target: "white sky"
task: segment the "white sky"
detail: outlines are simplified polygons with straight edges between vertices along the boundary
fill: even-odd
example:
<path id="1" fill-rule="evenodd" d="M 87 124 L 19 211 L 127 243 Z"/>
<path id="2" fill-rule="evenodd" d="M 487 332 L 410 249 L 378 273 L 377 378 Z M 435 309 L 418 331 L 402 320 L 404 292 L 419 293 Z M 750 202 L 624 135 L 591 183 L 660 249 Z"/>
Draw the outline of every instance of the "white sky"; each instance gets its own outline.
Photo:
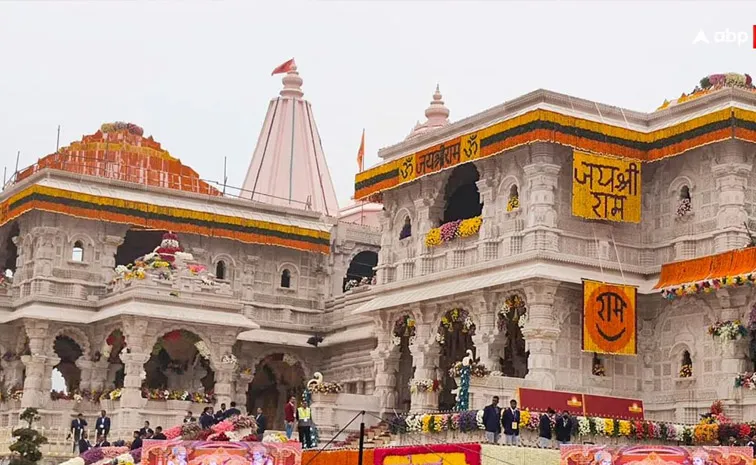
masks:
<path id="1" fill-rule="evenodd" d="M 21 167 L 55 150 L 56 128 L 61 125 L 61 146 L 95 132 L 103 122 L 122 120 L 140 125 L 175 156 L 210 180 L 222 180 L 223 156 L 228 156 L 229 185 L 241 186 L 269 101 L 281 88 L 280 76 L 270 77 L 273 67 L 294 56 L 304 81 L 305 98 L 311 100 L 341 206 L 351 197 L 361 130 L 366 128 L 366 167 L 377 162 L 376 149 L 401 141 L 422 117 L 437 82 L 455 121 L 540 87 L 636 110 L 651 111 L 667 99 L 690 91 L 704 75 L 731 71 L 756 74 L 756 52 L 753 48 L 753 25 L 756 21 L 756 2 L 558 2 L 326 1 L 322 2 L 250 1 L 133 2 L 99 1 L 64 2 L 42 1 L 13 2 L 0 0 L 0 168 L 14 169 L 16 150 L 21 150 Z M 728 30 L 747 34 L 746 43 L 714 43 L 715 32 Z M 704 30 L 712 43 L 692 45 L 699 30 Z"/>

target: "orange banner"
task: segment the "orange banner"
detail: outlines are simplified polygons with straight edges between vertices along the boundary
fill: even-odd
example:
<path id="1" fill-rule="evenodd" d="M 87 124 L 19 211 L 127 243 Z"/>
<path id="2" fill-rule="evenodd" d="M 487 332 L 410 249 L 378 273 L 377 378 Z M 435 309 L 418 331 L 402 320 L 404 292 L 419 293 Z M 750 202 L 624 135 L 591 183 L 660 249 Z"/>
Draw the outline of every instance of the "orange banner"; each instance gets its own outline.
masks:
<path id="1" fill-rule="evenodd" d="M 584 280 L 583 285 L 583 350 L 588 352 L 612 354 L 633 355 L 637 354 L 637 321 L 636 302 L 637 291 L 635 287 L 616 284 L 610 284 L 596 281 Z"/>
<path id="2" fill-rule="evenodd" d="M 751 273 L 756 269 L 756 246 L 742 249 L 733 250 L 715 255 L 711 255 L 688 260 L 667 263 L 662 266 L 659 280 L 654 289 L 658 289 L 701 281 L 707 279 L 730 277 Z"/>

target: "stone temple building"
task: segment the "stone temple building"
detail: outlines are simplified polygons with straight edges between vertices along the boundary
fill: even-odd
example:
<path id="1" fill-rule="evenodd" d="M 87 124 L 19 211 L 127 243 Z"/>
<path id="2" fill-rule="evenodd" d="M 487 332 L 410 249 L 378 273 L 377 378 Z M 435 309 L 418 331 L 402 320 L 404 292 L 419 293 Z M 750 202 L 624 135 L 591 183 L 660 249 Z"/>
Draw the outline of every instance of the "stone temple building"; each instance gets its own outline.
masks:
<path id="1" fill-rule="evenodd" d="M 264 408 L 271 429 L 283 428 L 283 403 L 318 372 L 327 383 L 339 383 L 342 392 L 316 396 L 313 415 L 323 432 L 336 431 L 362 409 L 370 412 L 368 423 L 394 411 L 451 409 L 456 403 L 448 368 L 471 350 L 492 373 L 474 383 L 471 404 L 478 409 L 493 395 L 514 396 L 519 386 L 643 399 L 647 418 L 691 423 L 718 398 L 734 420 L 756 418 L 756 395 L 748 383 L 756 358 L 749 346 L 755 259 L 747 248 L 756 229 L 756 93 L 747 75 L 713 75 L 690 93 L 652 113 L 640 113 L 540 89 L 454 123 L 437 88 L 425 117 L 403 141 L 379 151 L 380 163 L 356 175 L 355 204 L 339 208 L 311 104 L 303 98 L 302 80 L 295 68 L 284 76 L 280 95 L 272 99 L 241 191 L 209 183 L 134 124 L 111 123 L 18 172 L 0 194 L 0 330 L 1 374 L 0 431 L 15 426 L 20 408 L 38 407 L 50 441 L 64 444 L 67 426 L 78 411 L 92 418 L 104 407 L 113 420 L 113 436 L 124 437 L 145 419 L 167 427 L 179 422 L 187 410 L 234 401 L 247 410 Z M 634 355 L 596 354 L 583 350 L 583 278 L 637 287 Z M 636 191 L 619 203 L 587 205 L 576 195 L 576 159 L 632 161 Z M 0 448 L 7 448 L 8 434 L 1 434 Z M 53 372 L 66 387 L 54 388 Z"/>

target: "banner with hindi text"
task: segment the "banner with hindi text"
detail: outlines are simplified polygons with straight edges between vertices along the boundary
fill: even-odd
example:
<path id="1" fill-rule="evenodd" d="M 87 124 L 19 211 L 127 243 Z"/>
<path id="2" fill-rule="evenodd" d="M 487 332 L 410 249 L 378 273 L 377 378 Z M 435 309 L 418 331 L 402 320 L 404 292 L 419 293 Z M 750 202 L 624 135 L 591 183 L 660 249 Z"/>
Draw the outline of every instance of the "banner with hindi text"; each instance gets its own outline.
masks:
<path id="1" fill-rule="evenodd" d="M 605 283 L 583 279 L 583 350 L 589 352 L 610 354 L 631 355 L 637 354 L 637 313 L 636 309 L 637 295 L 637 289 L 632 286 Z"/>
<path id="2" fill-rule="evenodd" d="M 574 216 L 587 219 L 639 223 L 641 219 L 641 163 L 636 160 L 628 160 L 596 155 L 578 151 L 573 151 L 572 201 L 572 212 Z"/>

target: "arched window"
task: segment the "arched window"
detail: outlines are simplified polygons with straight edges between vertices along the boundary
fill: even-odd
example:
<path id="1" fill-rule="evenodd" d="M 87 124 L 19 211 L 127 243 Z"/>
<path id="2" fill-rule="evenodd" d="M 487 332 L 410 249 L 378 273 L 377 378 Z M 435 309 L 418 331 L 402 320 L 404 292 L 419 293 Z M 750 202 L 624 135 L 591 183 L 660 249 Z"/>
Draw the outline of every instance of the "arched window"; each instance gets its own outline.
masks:
<path id="1" fill-rule="evenodd" d="M 454 221 L 476 217 L 481 215 L 483 206 L 480 200 L 480 195 L 476 184 L 479 179 L 479 172 L 473 163 L 467 163 L 454 168 L 450 176 L 445 189 L 445 198 L 446 202 L 442 224 Z"/>
<path id="2" fill-rule="evenodd" d="M 514 211 L 520 207 L 518 187 L 515 183 L 510 188 L 509 197 L 508 195 L 507 211 Z"/>
<path id="3" fill-rule="evenodd" d="M 351 261 L 343 282 L 343 292 L 356 287 L 373 284 L 375 273 L 374 269 L 377 265 L 378 261 L 378 253 L 371 251 L 362 251 L 356 255 Z"/>
<path id="4" fill-rule="evenodd" d="M 216 265 L 215 275 L 217 280 L 225 280 L 226 278 L 226 265 L 224 261 L 223 260 L 219 260 Z"/>
<path id="5" fill-rule="evenodd" d="M 284 269 L 281 274 L 281 278 L 280 287 L 285 288 L 290 288 L 291 286 L 291 274 L 290 270 L 286 269 Z"/>
<path id="6" fill-rule="evenodd" d="M 77 262 L 84 262 L 84 250 L 82 242 L 77 240 L 73 246 L 72 252 L 72 256 L 71 260 Z"/>
<path id="7" fill-rule="evenodd" d="M 689 350 L 684 350 L 682 354 L 681 367 L 679 373 L 679 378 L 688 378 L 693 376 L 692 368 L 692 359 Z"/>
<path id="8" fill-rule="evenodd" d="M 404 222 L 404 223 L 399 235 L 399 240 L 401 240 L 411 236 L 411 220 L 409 216 L 406 216 Z"/>
<path id="9" fill-rule="evenodd" d="M 680 199 L 686 199 L 690 200 L 690 191 L 688 186 L 687 185 L 683 185 L 680 190 Z"/>

